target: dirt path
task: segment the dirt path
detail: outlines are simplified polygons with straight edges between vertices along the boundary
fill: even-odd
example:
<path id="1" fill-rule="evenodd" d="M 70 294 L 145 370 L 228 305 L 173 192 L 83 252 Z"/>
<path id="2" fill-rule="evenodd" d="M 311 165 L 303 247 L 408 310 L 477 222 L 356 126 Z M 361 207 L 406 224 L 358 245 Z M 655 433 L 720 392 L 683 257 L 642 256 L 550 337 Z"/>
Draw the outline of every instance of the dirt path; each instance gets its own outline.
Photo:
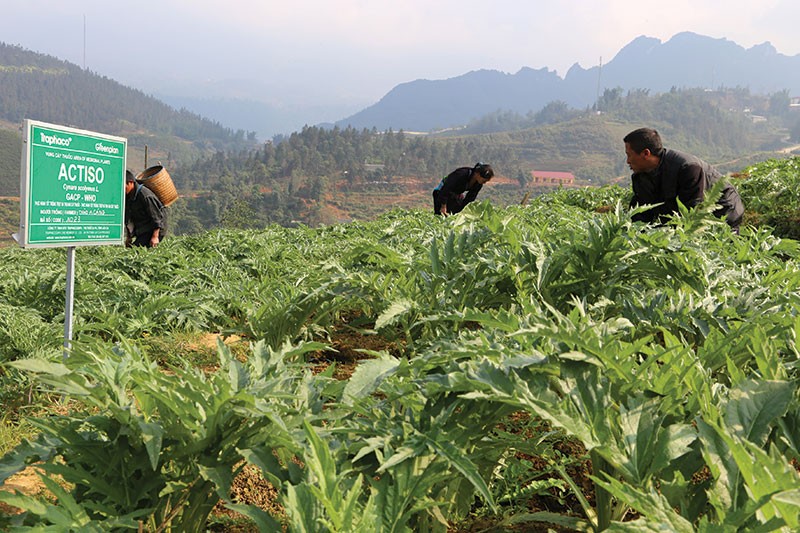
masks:
<path id="1" fill-rule="evenodd" d="M 795 145 L 789 146 L 769 153 L 784 154 L 791 154 L 796 151 L 800 151 L 800 143 Z M 746 160 L 748 157 L 740 157 L 731 160 L 715 164 L 715 166 L 732 165 L 742 160 Z"/>
<path id="2" fill-rule="evenodd" d="M 38 474 L 38 469 L 32 466 L 18 473 L 11 476 L 2 484 L 0 484 L 0 491 L 5 491 L 10 493 L 19 492 L 31 496 L 38 496 L 46 493 L 45 488 Z M 13 514 L 19 514 L 21 510 L 0 502 L 0 513 Z"/>
<path id="3" fill-rule="evenodd" d="M 797 151 L 800 151 L 800 144 L 795 144 L 797 145 L 790 146 L 779 150 L 780 153 L 787 154 Z"/>

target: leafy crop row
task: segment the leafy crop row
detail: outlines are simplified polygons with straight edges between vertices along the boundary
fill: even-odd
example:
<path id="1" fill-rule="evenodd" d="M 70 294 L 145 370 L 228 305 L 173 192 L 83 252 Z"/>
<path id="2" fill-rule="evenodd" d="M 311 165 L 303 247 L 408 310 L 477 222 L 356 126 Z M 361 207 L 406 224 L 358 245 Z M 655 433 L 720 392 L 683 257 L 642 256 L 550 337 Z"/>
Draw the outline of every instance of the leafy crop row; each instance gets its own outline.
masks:
<path id="1" fill-rule="evenodd" d="M 499 209 L 476 203 L 459 215 L 442 220 L 420 212 L 393 212 L 376 221 L 313 229 L 272 227 L 260 232 L 221 232 L 169 240 L 155 250 L 80 249 L 77 258 L 76 341 L 68 358 L 62 361 L 56 324 L 62 319 L 63 252 L 2 250 L 0 295 L 12 316 L 27 316 L 36 333 L 12 321 L 0 322 L 4 379 L 33 380 L 37 388 L 73 399 L 70 412 L 29 419 L 41 433 L 0 460 L 0 481 L 37 461 L 54 501 L 0 492 L 0 500 L 27 512 L 1 519 L 9 527 L 51 526 L 76 530 L 134 529 L 200 531 L 217 501 L 251 518 L 262 530 L 321 531 L 439 531 L 478 513 L 500 528 L 540 521 L 574 530 L 645 531 L 767 531 L 800 529 L 800 477 L 794 467 L 800 459 L 800 403 L 796 386 L 798 360 L 800 252 L 797 242 L 749 226 L 737 237 L 705 207 L 686 212 L 671 224 L 654 228 L 632 223 L 621 190 L 561 191 L 525 206 Z M 234 332 L 252 340 L 250 352 L 241 359 L 220 343 L 218 369 L 209 373 L 181 363 L 166 369 L 151 361 L 136 339 L 185 330 Z M 325 347 L 334 328 L 344 325 L 361 334 L 398 342 L 402 355 L 370 350 L 348 380 L 333 379 L 334 368 L 314 374 L 305 359 Z M 274 515 L 230 498 L 232 480 L 245 464 L 257 467 L 276 489 L 284 514 Z M 548 447 L 554 433 L 581 446 L 591 469 L 590 487 L 579 485 L 571 462 Z M 526 498 L 540 491 L 576 502 L 568 512 L 526 510 Z M 520 417 L 535 421 L 536 432 L 507 430 Z"/>

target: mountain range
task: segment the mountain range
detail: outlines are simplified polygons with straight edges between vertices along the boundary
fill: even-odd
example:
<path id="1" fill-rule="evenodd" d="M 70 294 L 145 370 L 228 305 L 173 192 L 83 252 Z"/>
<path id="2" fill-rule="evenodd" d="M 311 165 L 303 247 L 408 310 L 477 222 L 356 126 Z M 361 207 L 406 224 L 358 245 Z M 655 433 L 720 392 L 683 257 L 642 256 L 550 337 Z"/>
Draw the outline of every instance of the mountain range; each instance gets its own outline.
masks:
<path id="1" fill-rule="evenodd" d="M 570 68 L 564 78 L 548 68 L 534 69 L 525 67 L 513 74 L 492 70 L 473 71 L 457 77 L 441 80 L 417 80 L 398 85 L 376 103 L 336 123 L 339 127 L 371 128 L 426 132 L 465 125 L 470 121 L 499 110 L 521 113 L 537 112 L 550 102 L 561 101 L 577 109 L 592 107 L 604 89 L 643 90 L 666 92 L 673 88 L 742 88 L 758 94 L 769 94 L 786 91 L 792 96 L 800 96 L 800 55 L 788 56 L 781 54 L 768 42 L 746 49 L 731 41 L 683 31 L 666 41 L 644 36 L 635 39 L 619 51 L 610 62 L 586 69 L 577 64 Z"/>

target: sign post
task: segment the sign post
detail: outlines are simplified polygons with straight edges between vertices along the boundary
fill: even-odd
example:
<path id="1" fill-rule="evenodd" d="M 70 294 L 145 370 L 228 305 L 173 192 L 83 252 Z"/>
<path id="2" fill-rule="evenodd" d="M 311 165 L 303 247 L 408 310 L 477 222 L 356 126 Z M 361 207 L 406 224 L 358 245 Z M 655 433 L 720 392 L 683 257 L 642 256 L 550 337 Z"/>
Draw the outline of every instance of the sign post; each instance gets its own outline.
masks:
<path id="1" fill-rule="evenodd" d="M 25 120 L 21 172 L 19 233 L 13 235 L 21 247 L 67 247 L 67 284 L 65 322 L 65 357 L 71 345 L 74 289 L 74 255 L 76 246 L 95 245 L 124 245 L 124 206 L 127 139 L 30 120 Z"/>
<path id="2" fill-rule="evenodd" d="M 64 341 L 63 346 L 65 359 L 71 347 L 74 301 L 74 281 L 75 259 L 75 247 L 70 245 L 67 249 L 66 291 L 65 298 L 66 305 L 65 310 L 64 335 Z"/>

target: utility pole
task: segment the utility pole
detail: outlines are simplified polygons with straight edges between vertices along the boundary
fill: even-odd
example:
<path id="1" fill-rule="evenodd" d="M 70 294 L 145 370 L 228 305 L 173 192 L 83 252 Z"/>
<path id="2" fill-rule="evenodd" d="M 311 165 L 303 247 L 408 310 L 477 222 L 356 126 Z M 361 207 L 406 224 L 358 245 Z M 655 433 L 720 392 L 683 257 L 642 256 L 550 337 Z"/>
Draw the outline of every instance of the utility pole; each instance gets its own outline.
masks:
<path id="1" fill-rule="evenodd" d="M 86 17 L 84 13 L 83 18 L 83 69 L 86 70 Z"/>
<path id="2" fill-rule="evenodd" d="M 599 59 L 598 78 L 597 86 L 596 105 L 596 112 L 600 112 L 599 100 L 600 94 L 601 84 L 602 62 L 602 57 L 601 55 Z"/>

